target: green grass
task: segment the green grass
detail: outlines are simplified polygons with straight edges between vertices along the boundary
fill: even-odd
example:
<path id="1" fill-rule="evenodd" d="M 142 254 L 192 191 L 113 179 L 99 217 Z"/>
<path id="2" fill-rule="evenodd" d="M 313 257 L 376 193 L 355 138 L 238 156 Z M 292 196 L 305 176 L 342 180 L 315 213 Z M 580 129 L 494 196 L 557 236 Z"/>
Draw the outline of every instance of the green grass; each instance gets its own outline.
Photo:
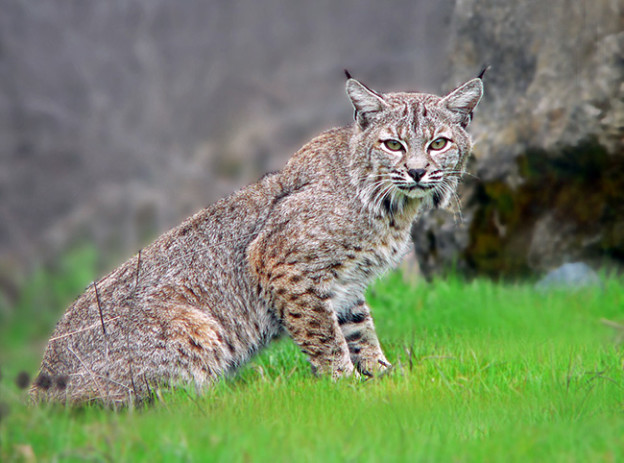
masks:
<path id="1" fill-rule="evenodd" d="M 0 328 L 0 400 L 3 411 L 0 423 L 0 461 L 28 461 L 31 451 L 39 461 L 239 461 L 243 462 L 328 461 L 549 461 L 622 461 L 624 457 L 624 358 L 619 338 L 624 332 L 604 322 L 624 323 L 624 280 L 606 277 L 604 288 L 574 292 L 537 293 L 529 284 L 497 284 L 482 279 L 469 283 L 454 279 L 406 285 L 399 274 L 389 274 L 368 293 L 383 347 L 395 367 L 389 376 L 367 381 L 343 380 L 336 383 L 311 376 L 306 361 L 288 338 L 275 343 L 238 374 L 199 396 L 189 389 L 166 392 L 151 407 L 113 411 L 93 406 L 76 409 L 26 405 L 24 393 L 14 385 L 14 377 L 22 368 L 34 374 L 43 345 L 39 342 L 44 324 L 48 333 L 59 312 L 35 322 L 36 308 L 28 305 L 42 294 L 52 295 L 52 287 L 62 288 L 55 297 L 60 301 L 66 288 L 74 296 L 94 277 L 86 272 L 92 261 L 88 254 L 76 257 L 56 277 L 41 272 L 38 285 L 27 286 L 18 306 L 21 310 Z"/>

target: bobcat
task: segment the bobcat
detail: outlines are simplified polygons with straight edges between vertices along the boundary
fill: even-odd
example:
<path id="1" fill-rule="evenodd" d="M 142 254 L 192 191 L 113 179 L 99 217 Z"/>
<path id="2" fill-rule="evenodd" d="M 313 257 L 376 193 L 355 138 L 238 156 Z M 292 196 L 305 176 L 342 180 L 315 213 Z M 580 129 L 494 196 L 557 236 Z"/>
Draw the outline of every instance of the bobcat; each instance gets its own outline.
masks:
<path id="1" fill-rule="evenodd" d="M 466 130 L 483 92 L 482 78 L 474 78 L 444 97 L 418 93 L 377 93 L 347 74 L 346 91 L 355 111 L 353 125 L 324 132 L 300 149 L 281 171 L 269 175 L 208 207 L 165 234 L 108 275 L 93 284 L 67 309 L 50 339 L 30 394 L 37 400 L 57 400 L 73 403 L 96 400 L 108 403 L 125 403 L 147 399 L 155 386 L 191 383 L 202 389 L 247 361 L 252 355 L 285 331 L 307 356 L 314 372 L 337 378 L 354 374 L 375 375 L 391 367 L 378 341 L 364 291 L 371 279 L 399 261 L 407 250 L 411 222 L 425 208 L 444 206 L 454 193 L 472 145 Z"/>

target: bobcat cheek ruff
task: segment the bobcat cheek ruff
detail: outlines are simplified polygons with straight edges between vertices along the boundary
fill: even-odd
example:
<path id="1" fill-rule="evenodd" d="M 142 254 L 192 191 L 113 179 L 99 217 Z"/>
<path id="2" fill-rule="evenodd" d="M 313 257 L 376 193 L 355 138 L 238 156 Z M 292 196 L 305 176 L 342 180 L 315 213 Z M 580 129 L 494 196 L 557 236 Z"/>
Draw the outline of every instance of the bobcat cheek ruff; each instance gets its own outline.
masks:
<path id="1" fill-rule="evenodd" d="M 363 294 L 370 281 L 389 267 L 396 265 L 407 250 L 412 220 L 425 208 L 444 206 L 454 194 L 472 145 L 466 130 L 484 89 L 480 79 L 471 80 L 444 97 L 418 93 L 379 93 L 360 83 L 347 72 L 346 90 L 354 109 L 354 125 L 325 131 L 300 149 L 282 169 L 204 209 L 163 235 L 108 275 L 93 283 L 65 312 L 48 343 L 38 376 L 30 389 L 34 399 L 76 402 L 96 400 L 109 404 L 146 400 L 159 387 L 190 383 L 201 389 L 240 366 L 284 330 L 308 357 L 314 372 L 337 378 L 354 374 L 372 376 L 390 368 L 376 335 L 372 316 Z"/>

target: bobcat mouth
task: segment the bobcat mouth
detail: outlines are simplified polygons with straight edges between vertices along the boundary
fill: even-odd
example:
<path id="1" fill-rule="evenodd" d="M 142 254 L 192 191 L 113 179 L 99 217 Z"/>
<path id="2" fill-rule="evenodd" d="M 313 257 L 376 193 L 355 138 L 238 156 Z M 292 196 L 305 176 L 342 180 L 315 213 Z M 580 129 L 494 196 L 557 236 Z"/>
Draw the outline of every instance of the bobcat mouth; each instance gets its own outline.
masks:
<path id="1" fill-rule="evenodd" d="M 411 185 L 401 185 L 397 187 L 400 189 L 406 191 L 411 191 L 415 190 L 428 191 L 433 189 L 435 187 L 432 185 L 424 185 L 417 183 L 415 183 Z"/>
<path id="2" fill-rule="evenodd" d="M 397 185 L 399 191 L 400 191 L 406 196 L 410 198 L 422 198 L 429 197 L 435 193 L 435 186 L 430 184 L 425 185 L 418 183 L 407 184 Z"/>

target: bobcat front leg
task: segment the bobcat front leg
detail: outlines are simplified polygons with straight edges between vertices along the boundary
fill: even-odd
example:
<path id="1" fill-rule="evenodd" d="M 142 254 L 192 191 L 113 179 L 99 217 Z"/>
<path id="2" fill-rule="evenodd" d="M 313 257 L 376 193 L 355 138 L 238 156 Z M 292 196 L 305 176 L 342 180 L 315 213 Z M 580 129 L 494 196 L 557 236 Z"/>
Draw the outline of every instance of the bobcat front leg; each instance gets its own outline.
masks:
<path id="1" fill-rule="evenodd" d="M 367 376 L 380 373 L 390 368 L 391 365 L 386 358 L 381 349 L 375 330 L 369 307 L 364 300 L 360 300 L 351 308 L 341 313 L 338 317 L 338 322 L 342 330 L 350 352 L 352 362 L 360 373 Z"/>
<path id="2" fill-rule="evenodd" d="M 354 366 L 351 360 L 349 348 L 340 327 L 336 316 L 327 299 L 323 299 L 317 295 L 313 287 L 303 292 L 291 289 L 287 290 L 278 285 L 275 291 L 278 296 L 274 299 L 276 308 L 289 335 L 308 357 L 315 373 L 324 374 L 330 374 L 335 379 L 353 374 Z"/>
<path id="3" fill-rule="evenodd" d="M 322 374 L 330 374 L 335 379 L 353 374 L 355 369 L 351 360 L 348 346 L 330 302 L 330 295 L 324 292 L 310 275 L 306 271 L 305 267 L 278 257 L 277 253 L 266 252 L 269 247 L 261 237 L 252 244 L 249 253 L 249 261 L 252 274 L 257 282 L 260 295 L 269 306 L 273 308 L 288 334 L 308 357 L 315 373 Z"/>

